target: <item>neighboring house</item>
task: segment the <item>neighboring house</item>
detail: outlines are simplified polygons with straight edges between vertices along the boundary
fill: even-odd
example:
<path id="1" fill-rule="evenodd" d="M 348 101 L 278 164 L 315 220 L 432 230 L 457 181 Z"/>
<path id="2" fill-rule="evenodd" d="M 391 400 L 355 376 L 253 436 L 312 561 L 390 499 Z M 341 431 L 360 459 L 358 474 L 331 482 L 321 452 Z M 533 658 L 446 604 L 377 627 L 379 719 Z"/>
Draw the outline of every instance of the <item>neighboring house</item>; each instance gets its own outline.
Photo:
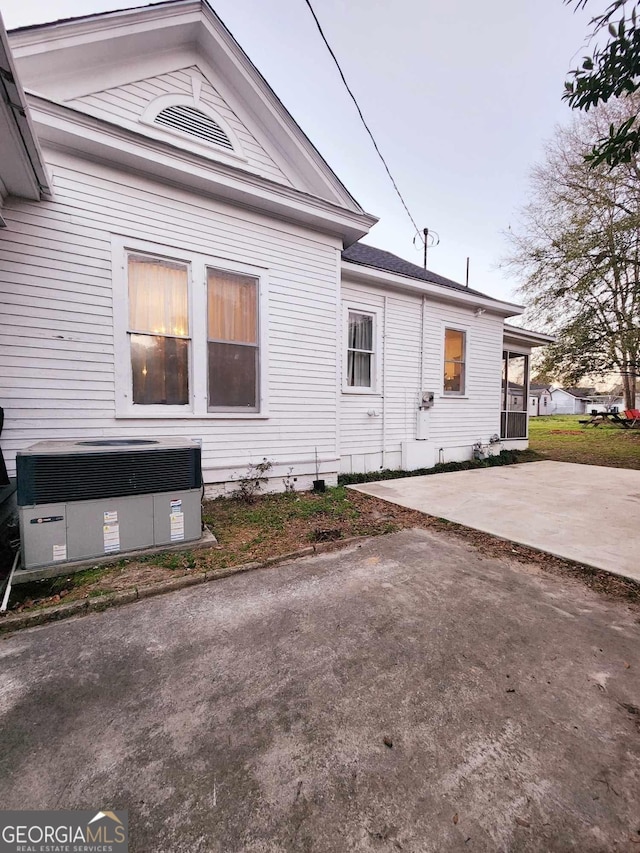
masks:
<path id="1" fill-rule="evenodd" d="M 553 401 L 550 387 L 544 384 L 530 383 L 529 392 L 529 416 L 536 416 L 549 415 L 553 413 Z"/>
<path id="2" fill-rule="evenodd" d="M 572 388 L 553 388 L 551 392 L 554 410 L 553 414 L 584 414 L 587 410 L 588 403 L 594 393 L 594 388 L 582 388 L 574 387 Z"/>
<path id="3" fill-rule="evenodd" d="M 553 388 L 551 392 L 553 403 L 553 414 L 585 414 L 594 411 L 602 412 L 614 407 L 624 409 L 624 398 L 617 394 L 605 394 L 596 392 L 594 388 L 575 388 Z"/>
<path id="4" fill-rule="evenodd" d="M 360 242 L 377 220 L 361 208 L 312 145 L 212 10 L 201 0 L 176 0 L 141 8 L 94 15 L 13 31 L 9 38 L 53 191 L 49 199 L 45 184 L 25 195 L 11 188 L 2 213 L 7 227 L 0 232 L 1 310 L 6 325 L 0 399 L 7 412 L 2 444 L 12 471 L 16 451 L 42 439 L 174 435 L 201 439 L 204 480 L 209 494 L 226 489 L 253 462 L 270 459 L 273 489 L 291 472 L 299 489 L 311 486 L 318 457 L 321 477 L 334 484 L 339 471 L 427 467 L 437 462 L 471 458 L 474 444 L 499 435 L 502 447 L 527 447 L 527 410 L 504 391 L 509 383 L 528 385 L 530 351 L 552 338 L 505 325 L 522 307 L 484 295 Z"/>

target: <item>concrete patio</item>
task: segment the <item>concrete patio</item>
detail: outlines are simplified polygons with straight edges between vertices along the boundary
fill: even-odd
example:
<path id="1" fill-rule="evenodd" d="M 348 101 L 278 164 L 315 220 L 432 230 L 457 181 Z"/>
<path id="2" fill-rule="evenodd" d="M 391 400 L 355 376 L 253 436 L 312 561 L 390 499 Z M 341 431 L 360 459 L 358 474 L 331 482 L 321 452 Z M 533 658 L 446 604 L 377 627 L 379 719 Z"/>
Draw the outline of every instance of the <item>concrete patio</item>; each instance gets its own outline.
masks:
<path id="1" fill-rule="evenodd" d="M 371 483 L 350 487 L 359 491 L 402 506 L 451 521 L 562 557 L 640 581 L 640 471 L 551 461 L 438 474 Z"/>

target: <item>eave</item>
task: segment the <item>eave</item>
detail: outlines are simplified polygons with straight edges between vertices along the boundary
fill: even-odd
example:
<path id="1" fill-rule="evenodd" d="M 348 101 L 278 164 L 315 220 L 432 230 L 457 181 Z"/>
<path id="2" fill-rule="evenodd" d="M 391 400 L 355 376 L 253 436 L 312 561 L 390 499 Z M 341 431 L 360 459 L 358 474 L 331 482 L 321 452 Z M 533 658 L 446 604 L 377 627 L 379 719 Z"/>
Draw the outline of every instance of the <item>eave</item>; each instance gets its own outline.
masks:
<path id="1" fill-rule="evenodd" d="M 49 182 L 37 138 L 30 119 L 25 95 L 17 75 L 5 29 L 0 17 L 0 203 L 6 196 L 11 195 L 32 200 L 38 200 L 49 193 Z"/>
<path id="2" fill-rule="evenodd" d="M 504 325 L 504 341 L 506 345 L 515 346 L 537 347 L 547 345 L 555 342 L 556 338 L 553 336 L 531 330 L 523 329 L 506 324 Z"/>
<path id="3" fill-rule="evenodd" d="M 522 306 L 497 300 L 474 292 L 467 292 L 442 285 L 421 280 L 375 268 L 349 262 L 343 260 L 341 266 L 343 279 L 379 287 L 386 290 L 401 291 L 430 297 L 437 301 L 464 306 L 473 309 L 479 308 L 491 313 L 504 317 L 520 315 L 525 310 Z"/>
<path id="4" fill-rule="evenodd" d="M 34 121 L 43 144 L 121 169 L 135 172 L 183 188 L 224 200 L 338 237 L 348 246 L 368 232 L 378 219 L 368 214 L 357 213 L 295 189 L 279 184 L 236 167 L 200 157 L 179 147 L 153 139 L 145 135 L 30 93 L 29 102 Z"/>

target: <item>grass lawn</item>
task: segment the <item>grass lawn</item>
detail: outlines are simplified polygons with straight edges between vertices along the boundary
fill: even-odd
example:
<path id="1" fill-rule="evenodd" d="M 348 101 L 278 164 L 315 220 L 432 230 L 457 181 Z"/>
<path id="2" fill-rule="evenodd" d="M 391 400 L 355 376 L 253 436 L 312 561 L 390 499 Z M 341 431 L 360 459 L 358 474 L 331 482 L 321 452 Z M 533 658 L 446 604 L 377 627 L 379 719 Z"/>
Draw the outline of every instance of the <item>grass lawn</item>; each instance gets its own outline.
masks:
<path id="1" fill-rule="evenodd" d="M 626 468 L 640 469 L 640 429 L 624 429 L 614 425 L 584 426 L 578 422 L 585 419 L 585 415 L 566 416 L 555 415 L 551 416 L 532 417 L 529 421 L 529 431 L 530 449 L 546 458 L 558 461 Z"/>

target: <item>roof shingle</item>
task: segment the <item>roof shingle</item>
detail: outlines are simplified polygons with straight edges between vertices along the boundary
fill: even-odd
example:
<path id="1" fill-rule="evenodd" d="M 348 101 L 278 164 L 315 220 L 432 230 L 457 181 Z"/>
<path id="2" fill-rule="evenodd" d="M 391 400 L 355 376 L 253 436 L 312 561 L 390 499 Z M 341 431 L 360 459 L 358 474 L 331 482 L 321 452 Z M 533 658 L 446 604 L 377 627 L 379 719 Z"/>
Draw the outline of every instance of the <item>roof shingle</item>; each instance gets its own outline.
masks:
<path id="1" fill-rule="evenodd" d="M 356 242 L 342 252 L 342 257 L 345 261 L 371 267 L 443 286 L 490 299 L 486 294 L 477 291 L 425 269 L 396 255 L 361 242 Z"/>

